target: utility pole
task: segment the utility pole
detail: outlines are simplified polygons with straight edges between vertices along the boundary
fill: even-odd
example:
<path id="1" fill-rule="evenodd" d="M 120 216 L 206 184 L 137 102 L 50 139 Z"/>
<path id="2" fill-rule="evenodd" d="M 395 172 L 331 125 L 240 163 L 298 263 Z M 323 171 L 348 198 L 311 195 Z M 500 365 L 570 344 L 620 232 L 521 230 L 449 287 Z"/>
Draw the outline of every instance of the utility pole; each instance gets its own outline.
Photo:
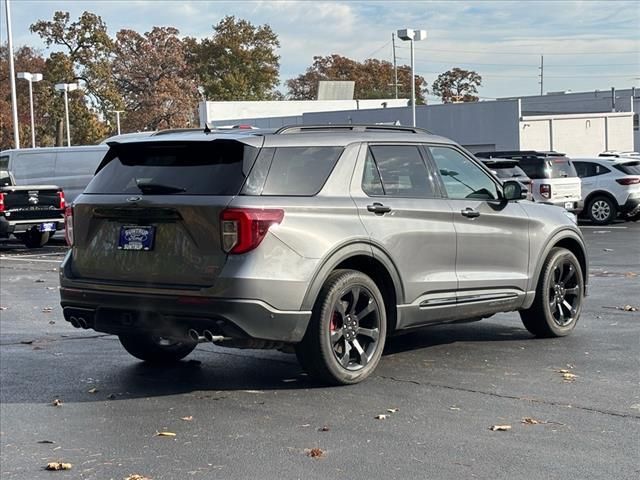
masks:
<path id="1" fill-rule="evenodd" d="M 398 86 L 397 65 L 396 55 L 395 40 L 395 33 L 392 33 L 392 42 L 393 54 L 394 76 L 395 98 L 396 99 L 398 99 Z"/>
<path id="2" fill-rule="evenodd" d="M 541 63 L 539 68 L 540 72 L 539 76 L 540 80 L 539 79 L 540 89 L 540 93 L 541 97 L 543 95 L 544 83 L 544 57 L 545 56 L 541 55 Z"/>

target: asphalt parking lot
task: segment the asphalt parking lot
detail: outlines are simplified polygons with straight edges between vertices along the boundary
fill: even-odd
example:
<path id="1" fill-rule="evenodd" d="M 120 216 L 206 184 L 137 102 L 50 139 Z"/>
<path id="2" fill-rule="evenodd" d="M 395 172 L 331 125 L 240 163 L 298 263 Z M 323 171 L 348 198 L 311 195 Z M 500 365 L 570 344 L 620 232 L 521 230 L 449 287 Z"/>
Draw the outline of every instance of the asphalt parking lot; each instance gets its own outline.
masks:
<path id="1" fill-rule="evenodd" d="M 564 339 L 536 340 L 522 327 L 517 314 L 499 315 L 482 322 L 434 327 L 391 339 L 375 375 L 360 385 L 336 388 L 319 387 L 302 373 L 294 357 L 276 352 L 228 350 L 204 344 L 179 365 L 165 369 L 149 367 L 128 356 L 115 337 L 74 329 L 63 320 L 58 300 L 56 268 L 66 249 L 60 240 L 38 251 L 29 251 L 10 241 L 0 244 L 1 305 L 0 318 L 0 476 L 3 480 L 52 478 L 123 479 L 134 473 L 153 479 L 242 479 L 383 478 L 634 479 L 640 477 L 640 311 L 624 311 L 625 306 L 640 307 L 640 223 L 619 223 L 606 227 L 583 226 L 591 261 L 590 294 L 574 334 Z M 43 467 L 54 460 L 73 464 L 71 471 L 47 472 Z M 508 431 L 491 431 L 493 425 L 511 426 Z"/>

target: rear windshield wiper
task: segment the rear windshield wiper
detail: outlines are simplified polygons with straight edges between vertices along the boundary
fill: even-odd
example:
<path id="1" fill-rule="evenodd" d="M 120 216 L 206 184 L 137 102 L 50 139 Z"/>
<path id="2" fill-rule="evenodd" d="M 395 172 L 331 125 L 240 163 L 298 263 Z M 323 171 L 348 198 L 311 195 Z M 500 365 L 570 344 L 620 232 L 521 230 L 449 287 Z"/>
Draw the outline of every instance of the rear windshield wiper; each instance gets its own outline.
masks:
<path id="1" fill-rule="evenodd" d="M 181 193 L 186 191 L 186 189 L 181 187 L 163 184 L 147 182 L 136 180 L 136 184 L 139 189 L 145 194 L 166 194 Z"/>

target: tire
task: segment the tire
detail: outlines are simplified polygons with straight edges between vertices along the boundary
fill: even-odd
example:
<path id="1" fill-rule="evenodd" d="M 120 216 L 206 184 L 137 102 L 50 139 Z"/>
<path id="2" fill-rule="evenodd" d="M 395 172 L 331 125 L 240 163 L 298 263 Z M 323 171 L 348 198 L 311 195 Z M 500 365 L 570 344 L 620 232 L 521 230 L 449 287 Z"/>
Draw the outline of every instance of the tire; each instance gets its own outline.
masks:
<path id="1" fill-rule="evenodd" d="M 371 278 L 361 272 L 352 270 L 335 270 L 328 278 L 320 292 L 312 312 L 312 317 L 302 342 L 296 346 L 296 354 L 301 365 L 310 375 L 327 384 L 336 385 L 355 384 L 365 379 L 373 372 L 380 360 L 385 344 L 387 327 L 384 300 L 380 291 Z"/>
<path id="2" fill-rule="evenodd" d="M 147 334 L 121 334 L 119 337 L 120 342 L 127 352 L 138 359 L 151 363 L 158 364 L 165 364 L 177 362 L 191 353 L 195 348 L 197 344 L 194 342 L 175 342 L 171 343 L 165 339 Z"/>
<path id="3" fill-rule="evenodd" d="M 36 230 L 29 230 L 23 234 L 19 234 L 19 236 L 15 236 L 21 241 L 22 241 L 27 248 L 41 248 L 49 241 L 50 237 L 50 232 L 40 232 Z"/>
<path id="4" fill-rule="evenodd" d="M 584 277 L 579 261 L 572 252 L 564 248 L 553 248 L 548 255 L 540 275 L 533 304 L 529 309 L 520 311 L 521 320 L 528 331 L 537 337 L 545 338 L 558 337 L 569 335 L 575 327 L 580 317 L 584 295 Z"/>
<path id="5" fill-rule="evenodd" d="M 617 217 L 617 207 L 614 201 L 605 196 L 598 196 L 589 201 L 586 211 L 587 219 L 588 217 L 595 225 L 605 225 L 610 223 Z"/>

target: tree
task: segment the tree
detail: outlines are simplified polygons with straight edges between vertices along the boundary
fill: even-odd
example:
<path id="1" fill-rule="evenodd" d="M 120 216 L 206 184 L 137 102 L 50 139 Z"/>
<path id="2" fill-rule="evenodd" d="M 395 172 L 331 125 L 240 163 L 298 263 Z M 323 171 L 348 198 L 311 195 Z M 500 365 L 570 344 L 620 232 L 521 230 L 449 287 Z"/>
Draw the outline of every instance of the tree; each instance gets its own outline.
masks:
<path id="1" fill-rule="evenodd" d="M 111 76 L 110 68 L 114 47 L 113 41 L 108 34 L 106 25 L 99 15 L 86 11 L 75 21 L 71 22 L 69 12 L 55 11 L 52 21 L 38 21 L 30 26 L 30 30 L 40 36 L 48 47 L 52 45 L 57 45 L 63 48 L 63 52 L 56 52 L 51 55 L 57 55 L 57 61 L 62 61 L 60 54 L 66 55 L 72 67 L 70 71 L 66 71 L 67 78 L 55 78 L 51 80 L 58 82 L 73 82 L 82 81 L 82 87 L 91 105 L 96 108 L 105 116 L 109 115 L 110 110 L 122 108 L 122 100 Z"/>
<path id="2" fill-rule="evenodd" d="M 462 102 L 477 102 L 479 98 L 477 95 L 477 87 L 481 87 L 482 78 L 477 72 L 465 70 L 456 67 L 439 75 L 433 83 L 432 90 L 434 94 L 441 97 L 443 103 Z"/>
<path id="3" fill-rule="evenodd" d="M 338 55 L 334 54 L 326 57 L 315 56 L 313 63 L 304 73 L 293 79 L 287 80 L 288 95 L 293 99 L 300 100 L 311 100 L 317 98 L 318 82 L 322 80 L 350 80 L 355 81 L 354 97 L 358 99 L 383 98 L 389 98 L 395 95 L 394 83 L 395 79 L 393 65 L 389 62 L 376 59 L 366 59 L 363 63 Z M 397 68 L 399 88 L 399 96 L 410 97 L 411 89 L 411 70 L 409 66 L 404 65 Z M 415 79 L 416 89 L 416 104 L 425 104 L 424 95 L 427 91 L 424 78 L 417 75 Z"/>
<path id="4" fill-rule="evenodd" d="M 218 101 L 251 100 L 269 100 L 277 98 L 276 88 L 279 83 L 279 57 L 275 51 L 280 45 L 277 36 L 268 25 L 256 26 L 245 20 L 237 19 L 233 16 L 227 16 L 214 26 L 214 33 L 212 37 L 204 39 L 200 42 L 192 38 L 185 39 L 187 47 L 189 63 L 194 69 L 204 90 L 206 98 Z"/>
<path id="5" fill-rule="evenodd" d="M 178 37 L 179 31 L 171 27 L 154 27 L 151 31 L 142 35 L 134 31 L 125 29 L 117 32 L 112 70 L 116 85 L 123 96 L 126 113 L 123 118 L 123 129 L 130 131 L 153 130 L 165 128 L 196 126 L 195 106 L 198 100 L 197 86 L 194 73 L 187 62 L 185 43 Z"/>

